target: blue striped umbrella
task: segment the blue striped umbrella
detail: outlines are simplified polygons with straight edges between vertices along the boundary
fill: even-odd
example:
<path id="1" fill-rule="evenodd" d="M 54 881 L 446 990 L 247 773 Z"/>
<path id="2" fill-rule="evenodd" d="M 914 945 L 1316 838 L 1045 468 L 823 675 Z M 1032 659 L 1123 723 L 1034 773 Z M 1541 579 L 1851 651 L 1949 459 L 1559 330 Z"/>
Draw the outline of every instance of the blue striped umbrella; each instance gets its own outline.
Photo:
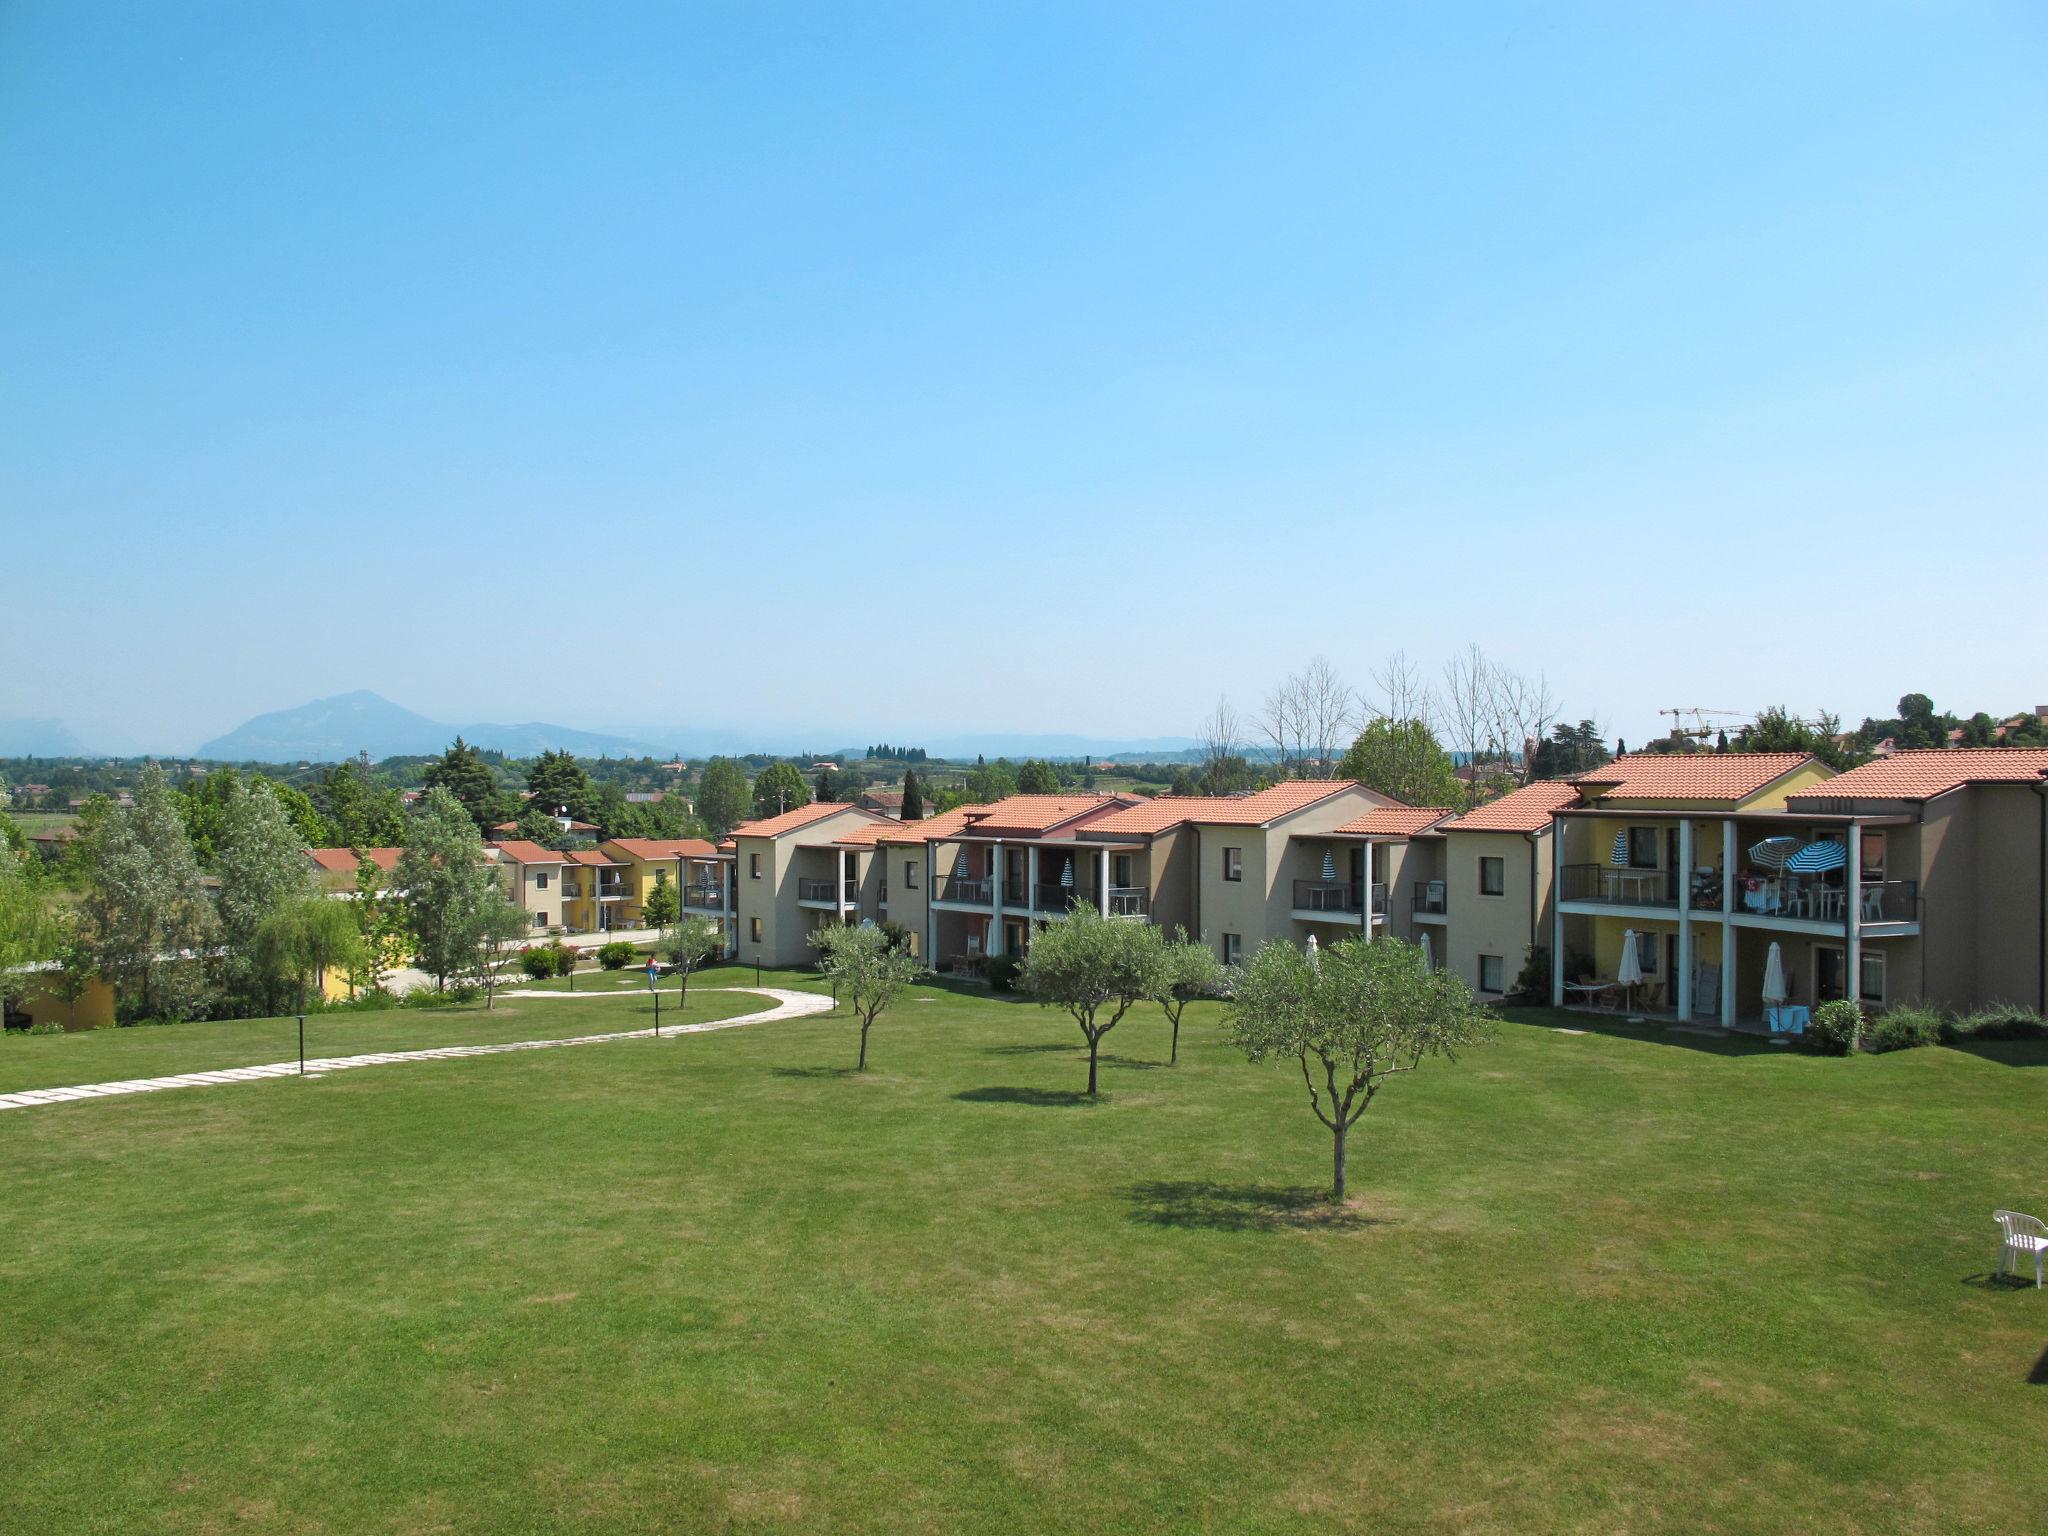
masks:
<path id="1" fill-rule="evenodd" d="M 1072 857 L 1068 856 L 1063 866 L 1059 883 L 1063 888 L 1071 890 L 1075 883 Z"/>
<path id="2" fill-rule="evenodd" d="M 1334 882 L 1336 878 L 1336 869 L 1333 850 L 1326 849 L 1322 864 L 1321 879 L 1326 882 Z"/>
<path id="3" fill-rule="evenodd" d="M 967 878 L 969 873 L 969 864 L 967 850 L 963 844 L 958 851 L 954 873 L 957 878 Z"/>
<path id="4" fill-rule="evenodd" d="M 1614 866 L 1625 867 L 1628 863 L 1628 835 L 1625 830 L 1616 833 L 1613 841 L 1611 861 Z"/>
<path id="5" fill-rule="evenodd" d="M 1772 869 L 1783 869 L 1787 861 L 1801 846 L 1799 839 L 1788 835 L 1775 835 L 1749 848 L 1749 854 L 1752 860 L 1761 867 Z"/>
<path id="6" fill-rule="evenodd" d="M 1804 873 L 1822 872 L 1843 869 L 1847 861 L 1847 846 L 1840 841 L 1822 840 L 1807 844 L 1787 859 L 1785 866 L 1788 870 Z"/>

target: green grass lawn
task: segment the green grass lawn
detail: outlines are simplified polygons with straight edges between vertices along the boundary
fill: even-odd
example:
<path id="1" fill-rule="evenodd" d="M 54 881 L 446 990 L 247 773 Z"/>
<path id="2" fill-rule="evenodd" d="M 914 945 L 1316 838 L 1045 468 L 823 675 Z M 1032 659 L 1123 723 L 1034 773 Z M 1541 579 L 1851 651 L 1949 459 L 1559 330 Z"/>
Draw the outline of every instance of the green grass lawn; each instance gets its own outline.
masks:
<path id="1" fill-rule="evenodd" d="M 1353 1208 L 1323 1205 L 1329 1140 L 1305 1110 L 1298 1074 L 1236 1060 L 1198 1009 L 1172 1069 L 1156 1011 L 1112 1033 L 1103 1100 L 1087 1104 L 1078 1031 L 1028 1004 L 923 988 L 877 1027 L 865 1076 L 844 1016 L 685 1037 L 2 1112 L 0 1530 L 83 1532 L 1146 1531 L 1729 1532 L 2006 1530 L 2048 1484 L 2048 1293 L 1990 1284 L 1996 1205 L 2048 1206 L 2041 1067 L 1938 1048 L 1841 1062 L 1634 1032 L 1561 1033 L 1543 1012 L 1505 1023 L 1495 1044 L 1390 1086 L 1352 1145 Z M 85 1056 L 179 1029 L 74 1036 Z M 528 1003 L 590 1014 L 635 1003 Z"/>
<path id="2" fill-rule="evenodd" d="M 13 1031 L 0 1041 L 0 1092 L 206 1071 L 296 1059 L 299 1031 L 294 1017 L 122 1028 L 56 1036 L 31 1036 Z M 481 1003 L 441 1009 L 317 1013 L 307 1016 L 305 1043 L 308 1058 L 560 1037 L 648 1028 L 655 1021 L 643 974 L 637 1002 L 620 998 L 544 1000 L 501 997 L 488 1009 Z M 705 1022 L 773 1006 L 756 995 L 692 988 L 684 1013 L 676 1013 L 674 987 L 664 986 L 663 1024 Z"/>

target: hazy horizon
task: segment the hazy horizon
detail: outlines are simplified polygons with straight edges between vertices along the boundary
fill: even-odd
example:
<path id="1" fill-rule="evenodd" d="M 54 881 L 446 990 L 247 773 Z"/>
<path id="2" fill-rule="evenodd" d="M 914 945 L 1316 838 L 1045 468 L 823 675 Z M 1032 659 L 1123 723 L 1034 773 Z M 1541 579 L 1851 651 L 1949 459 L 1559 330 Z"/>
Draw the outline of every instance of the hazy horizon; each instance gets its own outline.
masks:
<path id="1" fill-rule="evenodd" d="M 88 742 L 184 752 L 256 715 L 363 688 L 437 720 L 541 721 L 628 736 L 684 724 L 842 743 L 998 732 L 1187 737 L 1221 693 L 1249 715 L 1269 686 L 1320 653 L 1356 686 L 1398 648 L 1431 673 L 1468 643 L 1551 681 L 1563 714 L 1639 742 L 1669 705 L 1886 716 L 1907 689 L 1962 711 L 2048 703 L 2040 640 L 2048 220 L 2048 18 L 2026 7 L 1766 12 L 1560 6 L 1429 13 L 1122 6 L 986 10 L 320 6 L 112 11 L 29 2 L 0 12 L 0 418 L 0 514 L 12 559 L 0 717 L 57 717 Z"/>

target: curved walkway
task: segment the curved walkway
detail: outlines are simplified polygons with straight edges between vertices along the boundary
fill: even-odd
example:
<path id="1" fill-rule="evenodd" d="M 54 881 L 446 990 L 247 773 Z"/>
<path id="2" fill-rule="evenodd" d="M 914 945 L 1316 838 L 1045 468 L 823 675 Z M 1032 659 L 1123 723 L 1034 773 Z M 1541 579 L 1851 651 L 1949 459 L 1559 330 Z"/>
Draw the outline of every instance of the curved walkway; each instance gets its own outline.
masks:
<path id="1" fill-rule="evenodd" d="M 265 1065 L 0 1094 L 0 1110 L 80 1100 L 300 1075 L 300 1063 L 295 1060 Z M 307 1077 L 364 1067 L 420 1061 L 438 1061 L 650 1037 L 655 1031 L 651 1028 L 559 1038 L 306 1059 L 303 1070 Z M 774 999 L 774 1007 L 725 1019 L 663 1028 L 662 1038 L 733 1028 L 830 1012 L 834 1004 L 830 996 L 776 988 L 728 987 L 699 990 L 754 994 Z M 517 989 L 499 995 L 525 999 L 577 997 L 586 1001 L 594 995 Z M 622 990 L 608 995 L 645 997 L 643 993 Z"/>

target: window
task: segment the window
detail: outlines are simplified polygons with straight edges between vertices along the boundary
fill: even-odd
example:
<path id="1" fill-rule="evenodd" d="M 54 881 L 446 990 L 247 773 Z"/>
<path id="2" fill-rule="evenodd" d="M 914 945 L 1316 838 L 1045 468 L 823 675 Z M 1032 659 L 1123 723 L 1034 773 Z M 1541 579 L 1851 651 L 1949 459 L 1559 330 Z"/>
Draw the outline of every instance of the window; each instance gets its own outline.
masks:
<path id="1" fill-rule="evenodd" d="M 1861 834 L 1860 845 L 1861 876 L 1864 880 L 1880 882 L 1885 881 L 1886 853 L 1886 834 L 1881 831 L 1866 831 Z"/>
<path id="2" fill-rule="evenodd" d="M 1132 856 L 1127 854 L 1112 855 L 1112 871 L 1111 882 L 1114 887 L 1127 888 L 1133 884 L 1133 863 Z"/>
<path id="3" fill-rule="evenodd" d="M 1235 882 L 1242 880 L 1242 847 L 1224 847 L 1223 852 L 1223 880 Z"/>
<path id="4" fill-rule="evenodd" d="M 1642 932 L 1635 936 L 1639 964 L 1642 971 L 1646 977 L 1658 973 L 1660 948 L 1658 935 L 1650 932 Z"/>
<path id="5" fill-rule="evenodd" d="M 534 886 L 536 890 L 544 891 L 548 889 L 549 876 L 545 871 L 535 873 L 534 880 Z"/>
<path id="6" fill-rule="evenodd" d="M 548 925 L 547 914 L 543 911 L 534 911 L 532 926 L 537 929 L 543 929 Z"/>
<path id="7" fill-rule="evenodd" d="M 762 920 L 759 916 L 755 916 L 750 919 L 750 940 L 757 944 L 761 942 L 763 929 Z"/>
<path id="8" fill-rule="evenodd" d="M 1222 957 L 1225 964 L 1236 964 L 1241 960 L 1242 946 L 1241 936 L 1234 933 L 1224 933 L 1222 937 Z"/>
<path id="9" fill-rule="evenodd" d="M 1504 992 L 1504 960 L 1503 956 L 1482 954 L 1478 958 L 1478 991 L 1497 994 Z"/>
<path id="10" fill-rule="evenodd" d="M 1658 868 L 1658 833 L 1655 827 L 1631 827 L 1628 832 L 1628 863 L 1631 868 Z"/>
<path id="11" fill-rule="evenodd" d="M 917 863 L 912 859 L 905 859 L 904 864 L 904 874 L 903 885 L 906 890 L 918 890 Z"/>
<path id="12" fill-rule="evenodd" d="M 1479 859 L 1479 893 L 1488 896 L 1503 896 L 1505 887 L 1504 858 L 1497 856 L 1484 856 Z"/>
<path id="13" fill-rule="evenodd" d="M 757 852 L 749 854 L 749 877 L 756 880 L 761 879 L 761 855 Z"/>
<path id="14" fill-rule="evenodd" d="M 1885 1001 L 1885 961 L 1883 952 L 1865 948 L 1862 952 L 1860 963 L 1860 996 L 1862 1001 L 1881 1004 Z"/>

